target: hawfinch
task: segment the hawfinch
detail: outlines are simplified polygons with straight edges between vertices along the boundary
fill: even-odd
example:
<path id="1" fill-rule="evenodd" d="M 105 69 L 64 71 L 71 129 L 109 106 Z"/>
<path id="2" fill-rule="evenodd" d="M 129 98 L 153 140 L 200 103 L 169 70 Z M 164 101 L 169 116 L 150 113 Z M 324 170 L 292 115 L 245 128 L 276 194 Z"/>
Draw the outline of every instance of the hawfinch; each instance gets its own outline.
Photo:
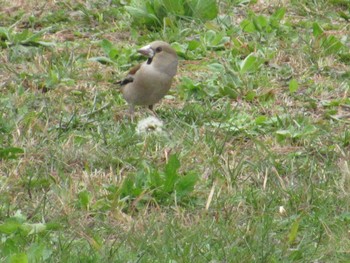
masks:
<path id="1" fill-rule="evenodd" d="M 125 99 L 128 103 L 131 116 L 132 118 L 134 111 L 134 105 L 147 105 L 153 113 L 153 105 L 161 100 L 166 95 L 170 88 L 173 78 L 177 72 L 178 58 L 176 52 L 168 43 L 161 41 L 155 41 L 137 51 L 143 55 L 148 57 L 147 61 L 132 68 L 129 72 L 126 78 L 116 83 L 121 84 L 121 91 Z"/>

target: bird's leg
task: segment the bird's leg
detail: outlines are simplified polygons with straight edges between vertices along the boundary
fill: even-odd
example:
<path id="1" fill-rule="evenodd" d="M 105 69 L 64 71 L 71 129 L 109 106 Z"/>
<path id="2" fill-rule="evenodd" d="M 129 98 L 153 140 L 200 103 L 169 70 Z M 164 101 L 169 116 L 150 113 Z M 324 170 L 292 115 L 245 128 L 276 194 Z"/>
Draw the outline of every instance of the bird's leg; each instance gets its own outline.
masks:
<path id="1" fill-rule="evenodd" d="M 153 105 L 149 105 L 148 108 L 155 117 L 158 117 L 156 113 L 153 108 Z"/>
<path id="2" fill-rule="evenodd" d="M 129 107 L 129 112 L 130 118 L 133 123 L 134 119 L 134 105 L 130 104 Z"/>

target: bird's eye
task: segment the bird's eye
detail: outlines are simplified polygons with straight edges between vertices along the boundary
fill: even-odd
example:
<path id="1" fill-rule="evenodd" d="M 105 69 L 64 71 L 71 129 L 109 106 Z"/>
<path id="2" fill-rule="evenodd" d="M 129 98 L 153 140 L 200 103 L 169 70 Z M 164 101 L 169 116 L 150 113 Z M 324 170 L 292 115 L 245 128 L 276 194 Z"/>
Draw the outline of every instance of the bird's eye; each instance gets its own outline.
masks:
<path id="1" fill-rule="evenodd" d="M 156 49 L 156 53 L 158 53 L 162 51 L 162 48 L 161 47 L 157 47 Z"/>

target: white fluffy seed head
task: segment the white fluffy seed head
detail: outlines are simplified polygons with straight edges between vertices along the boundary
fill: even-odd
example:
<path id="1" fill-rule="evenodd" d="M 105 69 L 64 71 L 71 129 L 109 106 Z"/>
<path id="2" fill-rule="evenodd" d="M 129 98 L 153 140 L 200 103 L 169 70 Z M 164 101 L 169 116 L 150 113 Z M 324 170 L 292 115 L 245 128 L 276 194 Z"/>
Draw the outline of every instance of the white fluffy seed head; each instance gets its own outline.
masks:
<path id="1" fill-rule="evenodd" d="M 149 116 L 151 117 L 148 117 L 139 121 L 137 125 L 136 130 L 137 134 L 155 133 L 160 133 L 164 130 L 162 129 L 163 125 L 163 122 L 157 118 L 153 116 Z"/>

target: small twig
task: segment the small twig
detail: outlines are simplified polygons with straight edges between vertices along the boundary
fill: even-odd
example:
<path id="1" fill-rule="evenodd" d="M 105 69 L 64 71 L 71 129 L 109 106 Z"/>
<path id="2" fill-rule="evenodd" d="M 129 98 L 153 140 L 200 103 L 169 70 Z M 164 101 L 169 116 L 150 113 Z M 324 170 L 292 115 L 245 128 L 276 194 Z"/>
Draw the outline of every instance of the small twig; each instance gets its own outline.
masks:
<path id="1" fill-rule="evenodd" d="M 346 115 L 341 115 L 333 116 L 335 115 L 330 115 L 330 118 L 337 121 L 345 123 L 350 123 L 350 121 L 342 120 L 342 119 L 346 118 L 350 118 L 350 114 L 344 114 Z"/>
<path id="2" fill-rule="evenodd" d="M 91 112 L 90 113 L 82 114 L 81 117 L 90 117 L 95 114 L 102 111 L 107 108 L 110 107 L 111 103 L 107 103 L 107 104 L 98 109 Z"/>
<path id="3" fill-rule="evenodd" d="M 215 187 L 216 186 L 215 181 L 211 189 L 206 203 L 205 210 L 208 210 L 212 201 L 213 195 L 214 195 Z"/>
<path id="4" fill-rule="evenodd" d="M 349 110 L 350 110 L 350 105 L 342 104 L 340 106 Z"/>

